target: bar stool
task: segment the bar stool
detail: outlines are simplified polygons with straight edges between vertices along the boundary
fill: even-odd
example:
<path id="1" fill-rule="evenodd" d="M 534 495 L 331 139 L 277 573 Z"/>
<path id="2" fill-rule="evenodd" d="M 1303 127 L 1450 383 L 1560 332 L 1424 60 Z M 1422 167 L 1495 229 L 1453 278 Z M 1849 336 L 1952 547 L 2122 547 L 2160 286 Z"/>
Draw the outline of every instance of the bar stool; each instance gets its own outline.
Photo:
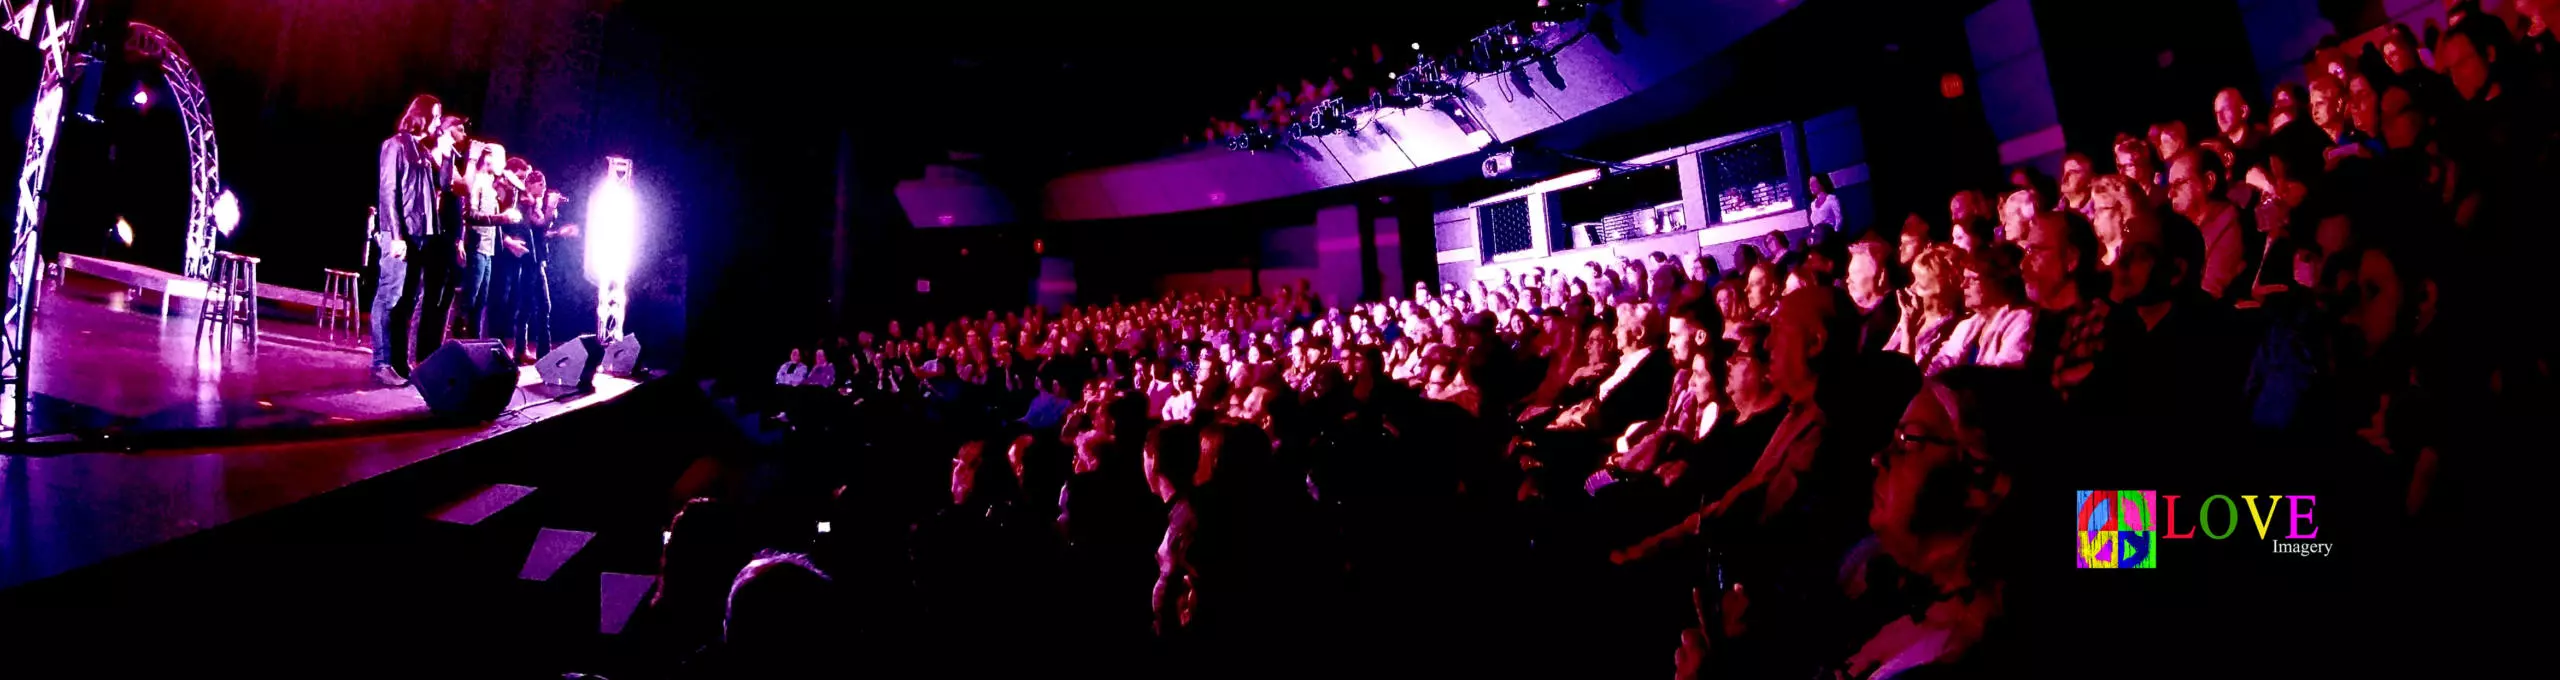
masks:
<path id="1" fill-rule="evenodd" d="M 220 341 L 228 343 L 235 324 L 243 327 L 250 342 L 254 344 L 258 339 L 257 270 L 259 258 L 227 252 L 217 252 L 213 275 L 200 311 L 197 333 L 200 342 L 208 331 L 215 333 Z"/>
<path id="2" fill-rule="evenodd" d="M 324 268 L 323 298 L 319 311 L 320 324 L 333 340 L 342 329 L 360 340 L 364 337 L 364 315 L 360 307 L 358 290 L 362 279 L 358 272 Z"/>

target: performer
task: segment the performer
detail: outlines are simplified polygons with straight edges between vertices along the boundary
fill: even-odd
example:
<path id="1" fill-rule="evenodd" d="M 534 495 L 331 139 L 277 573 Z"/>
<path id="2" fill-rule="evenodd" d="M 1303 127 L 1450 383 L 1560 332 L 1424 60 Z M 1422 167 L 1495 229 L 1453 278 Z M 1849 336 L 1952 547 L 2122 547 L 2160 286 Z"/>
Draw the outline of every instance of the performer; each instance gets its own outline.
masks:
<path id="1" fill-rule="evenodd" d="M 417 363 L 440 346 L 449 328 L 457 271 L 467 262 L 461 232 L 466 192 L 462 151 L 468 140 L 466 120 L 458 116 L 444 116 L 434 135 L 434 145 L 428 155 L 434 170 L 434 232 L 410 244 L 409 294 L 415 297 L 414 318 L 409 318 L 409 339 L 414 348 L 407 361 Z M 401 364 L 403 371 L 412 366 Z"/>
<path id="2" fill-rule="evenodd" d="M 487 338 L 496 336 L 491 329 L 503 326 L 503 310 L 492 310 L 492 278 L 502 230 L 523 222 L 519 204 L 519 177 L 507 172 L 508 159 L 504 148 L 498 144 L 482 142 L 472 145 L 473 152 L 464 183 L 468 190 L 465 239 L 467 258 L 460 285 L 461 303 L 455 323 L 458 337 Z"/>
<path id="3" fill-rule="evenodd" d="M 378 154 L 378 183 L 373 236 L 378 249 L 376 293 L 372 311 L 373 378 L 388 387 L 408 385 L 410 319 L 428 285 L 442 282 L 420 280 L 432 268 L 416 265 L 407 259 L 414 252 L 424 253 L 424 245 L 437 233 L 436 206 L 444 186 L 425 139 L 442 116 L 440 101 L 432 95 L 419 95 L 411 102 L 400 119 L 395 133 L 382 143 Z"/>
<path id="4" fill-rule="evenodd" d="M 514 348 L 519 362 L 530 363 L 551 345 L 550 322 L 551 305 L 547 266 L 551 239 L 567 226 L 558 225 L 559 209 L 566 197 L 549 190 L 546 176 L 518 157 L 509 161 L 509 171 L 524 177 L 524 188 L 520 200 L 523 221 L 511 227 L 501 237 L 496 284 L 501 292 L 496 296 L 506 311 L 499 336 Z"/>

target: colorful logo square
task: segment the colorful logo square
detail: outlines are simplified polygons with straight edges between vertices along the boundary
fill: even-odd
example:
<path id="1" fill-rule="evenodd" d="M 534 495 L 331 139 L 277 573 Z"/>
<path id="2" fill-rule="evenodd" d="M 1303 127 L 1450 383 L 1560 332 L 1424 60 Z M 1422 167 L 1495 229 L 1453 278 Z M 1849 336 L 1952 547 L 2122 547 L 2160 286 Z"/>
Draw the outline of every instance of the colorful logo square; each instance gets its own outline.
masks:
<path id="1" fill-rule="evenodd" d="M 2154 511 L 2157 492 L 2149 490 L 2083 490 L 2077 492 L 2077 567 L 2085 569 L 2147 569 L 2155 567 L 2157 540 L 2159 529 Z"/>

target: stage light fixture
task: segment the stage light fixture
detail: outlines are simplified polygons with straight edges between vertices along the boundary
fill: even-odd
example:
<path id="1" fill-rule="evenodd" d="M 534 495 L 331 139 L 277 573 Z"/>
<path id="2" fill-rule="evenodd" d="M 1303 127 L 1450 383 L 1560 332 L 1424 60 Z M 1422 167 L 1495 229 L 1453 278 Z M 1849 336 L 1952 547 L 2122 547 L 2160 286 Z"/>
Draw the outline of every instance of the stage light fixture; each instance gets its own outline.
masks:
<path id="1" fill-rule="evenodd" d="M 1407 73 L 1397 81 L 1395 88 L 1401 90 L 1403 94 L 1408 94 L 1420 97 L 1440 97 L 1453 95 L 1458 92 L 1459 87 L 1438 62 L 1425 64 Z"/>
<path id="2" fill-rule="evenodd" d="M 234 233 L 241 219 L 241 214 L 236 195 L 226 188 L 218 197 L 212 207 L 212 216 L 220 234 L 227 237 Z"/>
<path id="3" fill-rule="evenodd" d="M 114 234 L 124 246 L 131 247 L 134 242 L 135 233 L 133 228 L 124 217 L 120 216 L 116 219 Z"/>
<path id="4" fill-rule="evenodd" d="M 607 157 L 607 171 L 589 198 L 585 230 L 587 275 L 598 287 L 598 337 L 609 341 L 619 339 L 622 334 L 628 279 L 632 269 L 641 222 L 631 160 L 617 156 Z"/>
<path id="5" fill-rule="evenodd" d="M 150 100 L 147 90 L 137 89 L 133 96 L 132 101 L 136 107 L 147 107 Z"/>
<path id="6" fill-rule="evenodd" d="M 1420 106 L 1423 102 L 1421 97 L 1404 93 L 1380 93 L 1372 96 L 1370 104 L 1371 108 L 1382 109 L 1392 108 L 1401 109 L 1408 109 Z"/>
<path id="7" fill-rule="evenodd" d="M 1495 62 L 1502 66 L 1526 57 L 1532 52 L 1525 30 L 1513 24 L 1502 24 L 1488 31 L 1485 40 L 1488 56 Z"/>
<path id="8" fill-rule="evenodd" d="M 1238 135 L 1227 138 L 1226 143 L 1229 149 L 1237 151 L 1254 152 L 1266 151 L 1278 148 L 1280 141 L 1276 134 L 1257 128 L 1251 128 Z"/>
<path id="9" fill-rule="evenodd" d="M 1538 13 L 1540 21 L 1555 23 L 1567 22 L 1581 19 L 1585 14 L 1585 3 L 1579 2 L 1548 3 L 1542 1 L 1539 7 Z"/>
<path id="10" fill-rule="evenodd" d="M 1338 132 L 1346 132 L 1358 129 L 1358 122 L 1347 114 L 1345 101 L 1340 98 L 1332 98 L 1324 101 L 1312 109 L 1307 119 L 1301 123 L 1293 126 L 1303 136 L 1321 136 Z"/>

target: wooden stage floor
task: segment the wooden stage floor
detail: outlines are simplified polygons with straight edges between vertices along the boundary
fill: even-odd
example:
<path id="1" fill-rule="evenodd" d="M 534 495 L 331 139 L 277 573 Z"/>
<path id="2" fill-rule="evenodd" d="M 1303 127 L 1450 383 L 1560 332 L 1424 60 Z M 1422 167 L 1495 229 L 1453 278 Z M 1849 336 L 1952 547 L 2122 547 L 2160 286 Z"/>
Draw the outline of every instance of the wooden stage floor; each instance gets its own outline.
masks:
<path id="1" fill-rule="evenodd" d="M 527 366 L 507 412 L 493 423 L 458 424 L 431 419 L 416 389 L 379 387 L 369 376 L 370 354 L 343 337 L 335 342 L 290 309 L 270 309 L 257 344 L 235 339 L 230 349 L 198 345 L 193 302 L 183 298 L 164 322 L 159 316 L 162 294 L 95 277 L 75 275 L 48 284 L 38 315 L 32 390 L 36 395 L 33 432 L 54 441 L 0 452 L 0 589 L 47 577 L 317 496 L 624 395 L 640 382 L 598 374 L 592 392 L 570 393 L 540 385 L 538 375 Z"/>

